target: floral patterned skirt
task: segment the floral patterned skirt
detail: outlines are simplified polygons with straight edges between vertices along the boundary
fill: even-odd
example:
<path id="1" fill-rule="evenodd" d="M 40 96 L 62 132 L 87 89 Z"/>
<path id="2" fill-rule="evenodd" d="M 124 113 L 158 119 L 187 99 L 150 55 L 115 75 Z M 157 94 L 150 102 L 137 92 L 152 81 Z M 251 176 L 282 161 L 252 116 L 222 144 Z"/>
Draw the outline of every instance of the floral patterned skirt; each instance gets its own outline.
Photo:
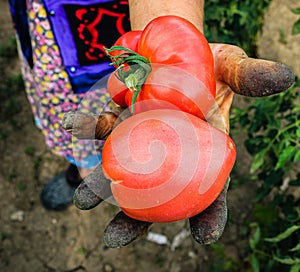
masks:
<path id="1" fill-rule="evenodd" d="M 61 124 L 65 113 L 71 111 L 79 111 L 97 114 L 115 107 L 106 89 L 106 80 L 112 69 L 104 55 L 101 37 L 105 19 L 113 28 L 110 32 L 114 35 L 105 46 L 109 47 L 117 37 L 129 30 L 128 5 L 127 1 L 78 1 L 74 0 L 70 1 L 10 0 L 12 16 L 16 27 L 21 63 L 21 67 L 27 94 L 33 112 L 36 125 L 40 128 L 45 138 L 45 142 L 55 154 L 65 157 L 69 162 L 85 168 L 90 168 L 101 162 L 101 149 L 104 141 L 92 140 L 78 140 L 62 128 Z M 115 23 L 120 17 L 122 25 Z M 106 35 L 104 39 L 109 40 Z"/>

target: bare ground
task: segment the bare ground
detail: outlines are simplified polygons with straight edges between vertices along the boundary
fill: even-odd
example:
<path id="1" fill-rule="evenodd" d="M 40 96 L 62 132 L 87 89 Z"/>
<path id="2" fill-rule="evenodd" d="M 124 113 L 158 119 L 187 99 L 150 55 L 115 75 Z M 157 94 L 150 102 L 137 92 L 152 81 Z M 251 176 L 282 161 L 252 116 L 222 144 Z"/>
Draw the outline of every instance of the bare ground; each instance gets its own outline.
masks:
<path id="1" fill-rule="evenodd" d="M 44 144 L 43 137 L 39 130 L 34 126 L 30 107 L 24 92 L 20 91 L 15 98 L 21 108 L 19 112 L 1 122 L 0 127 L 1 136 L 0 147 L 1 156 L 0 179 L 0 271 L 7 272 L 15 272 L 86 271 L 90 272 L 107 271 L 168 271 L 172 272 L 189 271 L 212 271 L 213 264 L 220 263 L 220 272 L 225 264 L 224 260 L 238 263 L 238 271 L 247 271 L 248 267 L 244 258 L 247 247 L 247 234 L 244 226 L 249 222 L 252 212 L 252 199 L 254 192 L 253 185 L 247 183 L 237 186 L 231 186 L 228 198 L 229 212 L 229 220 L 223 236 L 214 247 L 198 245 L 189 237 L 183 241 L 179 247 L 172 251 L 169 245 L 159 245 L 150 241 L 145 237 L 124 248 L 118 249 L 107 249 L 102 241 L 102 234 L 106 225 L 117 211 L 116 207 L 105 203 L 90 211 L 80 211 L 74 207 L 62 212 L 49 212 L 41 206 L 39 198 L 40 191 L 47 180 L 64 169 L 67 164 L 64 159 L 53 155 Z M 289 9 L 296 6 L 296 1 L 284 1 L 274 0 L 266 17 L 264 32 L 259 41 L 260 47 L 259 52 L 262 57 L 281 61 L 291 66 L 299 74 L 299 52 L 299 37 L 293 37 L 289 35 L 292 23 L 296 20 L 294 15 L 289 13 Z M 14 36 L 6 1 L 0 0 L 0 44 L 3 44 Z M 184 228 L 188 227 L 186 221 L 169 224 L 155 224 L 150 231 L 167 236 L 170 242 Z M 249 163 L 249 158 L 244 149 L 240 135 L 234 135 L 238 148 L 238 169 L 242 169 L 237 175 L 246 176 Z M 18 58 L 13 58 L 6 64 L 5 72 L 1 78 L 19 74 Z M 284 44 L 280 41 L 282 30 L 288 43 Z M 273 20 L 275 15 L 281 19 Z M 273 45 L 269 51 L 269 43 Z M 279 10 L 284 14 L 278 15 Z"/>

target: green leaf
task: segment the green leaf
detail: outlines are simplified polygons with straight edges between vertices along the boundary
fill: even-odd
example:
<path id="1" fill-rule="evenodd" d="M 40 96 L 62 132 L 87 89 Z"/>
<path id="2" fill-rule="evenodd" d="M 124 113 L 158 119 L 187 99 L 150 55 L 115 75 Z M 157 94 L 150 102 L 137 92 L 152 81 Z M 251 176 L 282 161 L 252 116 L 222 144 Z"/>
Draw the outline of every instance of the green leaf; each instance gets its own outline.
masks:
<path id="1" fill-rule="evenodd" d="M 300 7 L 298 8 L 292 9 L 291 11 L 295 14 L 300 14 Z"/>
<path id="2" fill-rule="evenodd" d="M 253 224 L 253 227 L 255 227 L 255 229 L 249 240 L 249 244 L 252 250 L 255 250 L 256 246 L 258 243 L 260 239 L 261 235 L 261 231 L 259 226 L 257 225 L 259 224 Z"/>
<path id="3" fill-rule="evenodd" d="M 265 149 L 256 154 L 254 156 L 250 170 L 251 175 L 252 174 L 263 165 L 265 157 L 266 150 Z"/>
<path id="4" fill-rule="evenodd" d="M 294 146 L 287 146 L 279 156 L 277 163 L 275 167 L 275 171 L 276 170 L 280 169 L 283 165 L 293 158 L 293 157 L 297 151 L 297 148 Z"/>
<path id="5" fill-rule="evenodd" d="M 299 139 L 300 137 L 300 127 L 298 127 L 296 131 L 296 135 Z M 299 109 L 300 111 L 300 108 Z"/>
<path id="6" fill-rule="evenodd" d="M 295 247 L 289 250 L 289 251 L 293 252 L 298 251 L 300 251 L 300 243 L 298 243 Z"/>
<path id="7" fill-rule="evenodd" d="M 300 264 L 296 264 L 292 266 L 289 272 L 299 272 L 300 270 Z"/>
<path id="8" fill-rule="evenodd" d="M 290 265 L 299 265 L 300 263 L 300 259 L 296 258 L 285 258 L 287 257 L 282 258 L 275 256 L 273 256 L 273 259 L 278 262 L 283 264 Z"/>
<path id="9" fill-rule="evenodd" d="M 275 207 L 271 204 L 263 203 L 263 204 L 258 202 L 255 205 L 253 213 L 255 217 L 261 225 L 262 224 L 267 225 L 267 224 L 271 225 L 272 224 L 277 220 L 278 216 L 278 212 L 277 212 Z M 272 183 L 276 182 L 273 178 L 273 182 Z M 275 175 L 277 172 L 273 174 Z M 282 180 L 280 177 L 280 181 Z"/>
<path id="10" fill-rule="evenodd" d="M 253 271 L 254 272 L 259 272 L 260 270 L 259 265 L 260 267 L 259 262 L 259 261 L 255 254 L 254 253 L 250 255 L 250 263 L 252 267 Z"/>
<path id="11" fill-rule="evenodd" d="M 300 105 L 296 105 L 292 110 L 292 113 L 298 113 L 300 109 Z"/>
<path id="12" fill-rule="evenodd" d="M 296 163 L 300 158 L 300 150 L 298 150 L 293 159 L 293 162 Z"/>
<path id="13" fill-rule="evenodd" d="M 292 35 L 296 35 L 300 33 L 300 19 L 298 19 L 294 24 L 292 30 Z"/>
<path id="14" fill-rule="evenodd" d="M 265 238 L 265 241 L 275 243 L 279 242 L 285 239 L 291 235 L 291 234 L 300 229 L 300 225 L 298 226 L 299 225 L 295 225 L 293 226 L 286 229 L 286 230 L 275 237 L 271 238 Z"/>

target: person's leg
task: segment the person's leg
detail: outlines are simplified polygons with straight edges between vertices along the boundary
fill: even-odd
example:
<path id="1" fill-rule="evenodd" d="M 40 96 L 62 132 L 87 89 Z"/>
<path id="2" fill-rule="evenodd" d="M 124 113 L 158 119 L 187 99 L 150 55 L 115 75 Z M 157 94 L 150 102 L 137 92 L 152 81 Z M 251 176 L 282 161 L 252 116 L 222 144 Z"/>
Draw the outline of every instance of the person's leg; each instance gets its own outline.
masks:
<path id="1" fill-rule="evenodd" d="M 77 166 L 70 164 L 66 171 L 58 175 L 53 178 L 46 184 L 42 190 L 41 195 L 41 201 L 43 205 L 46 209 L 51 210 L 59 211 L 65 209 L 70 206 L 73 202 L 73 197 L 75 189 L 78 187 L 82 180 L 82 178 L 79 173 Z"/>

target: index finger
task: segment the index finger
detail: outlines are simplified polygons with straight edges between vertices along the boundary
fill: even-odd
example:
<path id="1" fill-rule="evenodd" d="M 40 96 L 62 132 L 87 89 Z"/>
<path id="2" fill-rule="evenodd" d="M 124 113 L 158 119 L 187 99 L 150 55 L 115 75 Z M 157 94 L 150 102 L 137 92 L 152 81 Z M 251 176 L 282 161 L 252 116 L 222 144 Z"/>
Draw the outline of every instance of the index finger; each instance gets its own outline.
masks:
<path id="1" fill-rule="evenodd" d="M 62 127 L 74 136 L 80 139 L 92 139 L 105 140 L 111 133 L 115 126 L 130 116 L 130 111 L 122 108 L 117 108 L 109 112 L 104 112 L 98 116 L 91 114 L 78 111 L 71 111 L 66 113 L 62 121 Z"/>
<path id="2" fill-rule="evenodd" d="M 215 60 L 215 70 L 217 79 L 222 81 L 229 85 L 234 92 L 241 95 L 254 97 L 269 96 L 283 91 L 289 88 L 295 82 L 295 76 L 291 69 L 285 65 L 277 62 L 259 59 L 249 58 L 243 50 L 236 46 L 225 44 L 211 44 L 211 48 L 213 52 Z"/>

